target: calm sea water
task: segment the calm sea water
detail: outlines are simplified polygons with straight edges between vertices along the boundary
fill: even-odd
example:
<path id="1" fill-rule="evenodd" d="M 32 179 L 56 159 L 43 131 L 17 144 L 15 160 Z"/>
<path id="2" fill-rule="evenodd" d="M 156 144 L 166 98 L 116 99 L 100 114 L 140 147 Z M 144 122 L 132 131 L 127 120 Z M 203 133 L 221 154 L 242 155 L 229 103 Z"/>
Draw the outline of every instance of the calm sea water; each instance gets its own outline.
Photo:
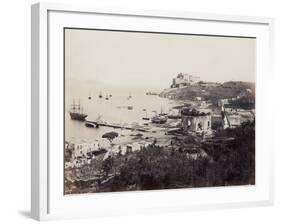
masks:
<path id="1" fill-rule="evenodd" d="M 88 114 L 87 120 L 94 121 L 99 118 L 101 120 L 110 123 L 121 124 L 126 125 L 147 123 L 142 118 L 147 116 L 151 117 L 155 115 L 155 113 L 169 113 L 173 107 L 179 104 L 172 100 L 153 95 L 146 95 L 144 91 L 124 90 L 126 89 L 118 90 L 109 89 L 106 93 L 101 90 L 103 97 L 99 98 L 100 89 L 88 94 L 84 88 L 84 91 L 80 91 L 79 94 L 80 102 L 83 107 L 84 113 Z M 82 122 L 71 120 L 68 111 L 68 107 L 73 101 L 78 92 L 72 91 L 66 91 L 65 132 L 65 140 L 73 142 L 82 142 L 80 141 L 91 142 L 101 139 L 101 136 L 106 132 L 114 130 L 120 134 L 127 135 L 132 132 L 129 130 L 114 129 L 107 127 L 101 127 L 98 129 L 86 127 L 84 122 Z M 107 100 L 105 99 L 106 95 L 111 95 L 113 96 Z M 129 111 L 128 106 L 133 107 L 133 109 Z M 89 94 L 92 99 L 88 99 Z M 78 98 L 76 96 L 76 102 L 78 102 Z"/>

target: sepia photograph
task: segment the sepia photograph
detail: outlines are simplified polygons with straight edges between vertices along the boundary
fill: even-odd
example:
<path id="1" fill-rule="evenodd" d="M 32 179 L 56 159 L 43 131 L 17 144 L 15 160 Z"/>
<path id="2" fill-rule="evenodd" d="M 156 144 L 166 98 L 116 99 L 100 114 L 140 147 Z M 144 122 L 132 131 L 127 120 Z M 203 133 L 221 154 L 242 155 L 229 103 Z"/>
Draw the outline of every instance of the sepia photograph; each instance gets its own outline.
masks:
<path id="1" fill-rule="evenodd" d="M 202 35 L 196 34 L 109 30 L 73 28 L 64 28 L 64 140 L 64 195 L 91 193 L 154 190 L 209 187 L 223 187 L 247 185 L 255 185 L 255 98 L 256 56 L 256 38 L 252 37 Z"/>

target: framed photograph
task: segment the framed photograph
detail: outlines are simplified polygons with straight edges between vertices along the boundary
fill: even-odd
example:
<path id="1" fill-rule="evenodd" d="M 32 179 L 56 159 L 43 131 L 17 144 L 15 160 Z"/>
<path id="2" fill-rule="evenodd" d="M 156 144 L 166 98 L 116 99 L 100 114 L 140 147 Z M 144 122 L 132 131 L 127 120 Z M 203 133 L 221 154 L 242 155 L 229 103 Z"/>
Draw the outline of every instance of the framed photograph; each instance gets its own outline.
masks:
<path id="1" fill-rule="evenodd" d="M 271 205 L 273 201 L 273 152 L 272 141 L 269 131 L 272 125 L 268 97 L 272 77 L 271 64 L 273 18 L 269 18 L 160 11 L 101 9 L 79 6 L 42 3 L 32 5 L 32 197 L 32 217 L 39 220 L 64 218 L 91 217 L 161 212 L 168 212 L 216 208 Z"/>

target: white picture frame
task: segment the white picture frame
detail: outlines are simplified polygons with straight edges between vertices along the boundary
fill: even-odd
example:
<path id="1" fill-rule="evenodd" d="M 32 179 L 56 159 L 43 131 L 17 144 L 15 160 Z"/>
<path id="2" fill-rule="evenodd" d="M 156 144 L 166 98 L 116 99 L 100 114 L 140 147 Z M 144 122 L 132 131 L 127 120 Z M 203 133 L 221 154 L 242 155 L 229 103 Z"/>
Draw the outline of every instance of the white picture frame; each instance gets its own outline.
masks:
<path id="1" fill-rule="evenodd" d="M 269 129 L 271 120 L 270 115 L 270 108 L 266 107 L 267 103 L 267 93 L 271 86 L 272 69 L 273 29 L 274 20 L 270 18 L 243 16 L 221 15 L 184 12 L 177 12 L 138 10 L 102 9 L 89 6 L 42 3 L 38 3 L 31 6 L 32 48 L 32 115 L 32 143 L 31 156 L 32 160 L 31 173 L 32 180 L 31 185 L 31 214 L 34 219 L 41 220 L 105 216 L 162 212 L 169 212 L 204 209 L 258 206 L 273 205 L 273 148 L 269 133 L 264 133 L 261 129 Z M 56 123 L 61 123 L 61 117 L 54 117 L 57 106 L 62 103 L 61 92 L 63 87 L 61 82 L 62 72 L 62 27 L 102 28 L 146 30 L 153 31 L 157 29 L 161 31 L 174 27 L 174 32 L 187 32 L 185 25 L 190 26 L 190 33 L 195 33 L 234 36 L 254 36 L 258 39 L 256 86 L 257 114 L 256 147 L 258 148 L 256 162 L 257 184 L 253 187 L 245 187 L 241 186 L 224 188 L 184 189 L 146 192 L 112 193 L 102 193 L 97 196 L 89 195 L 63 196 L 59 179 L 63 170 L 62 151 L 57 156 L 55 150 L 57 142 L 53 137 L 54 133 L 60 136 L 61 126 L 57 128 Z M 56 101 L 54 95 L 58 96 Z"/>

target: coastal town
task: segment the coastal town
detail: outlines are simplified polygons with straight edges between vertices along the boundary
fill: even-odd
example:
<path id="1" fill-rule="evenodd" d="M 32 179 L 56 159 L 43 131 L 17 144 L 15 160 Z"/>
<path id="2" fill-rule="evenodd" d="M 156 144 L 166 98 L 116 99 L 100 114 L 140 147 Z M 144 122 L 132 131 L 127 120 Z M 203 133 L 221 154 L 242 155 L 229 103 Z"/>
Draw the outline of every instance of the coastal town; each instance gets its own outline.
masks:
<path id="1" fill-rule="evenodd" d="M 79 122 L 94 133 L 97 130 L 105 130 L 101 138 L 88 142 L 72 142 L 66 139 L 64 152 L 65 158 L 65 194 L 71 194 L 135 190 L 145 190 L 173 188 L 255 184 L 253 154 L 254 149 L 255 103 L 255 84 L 241 81 L 217 82 L 208 82 L 200 79 L 198 75 L 179 73 L 174 76 L 169 87 L 159 92 L 146 90 L 146 96 L 163 98 L 168 100 L 172 106 L 166 111 L 149 111 L 143 108 L 142 122 L 120 123 L 103 120 L 101 116 L 91 120 L 87 110 L 80 102 L 71 104 L 64 118 L 75 122 Z M 113 98 L 112 94 L 103 95 L 100 93 L 96 96 L 89 96 L 87 100 L 91 101 L 93 97 L 109 101 Z M 118 108 L 134 112 L 135 108 L 129 104 Z M 233 165 L 227 164 L 229 157 L 233 158 Z M 128 102 L 134 97 L 129 93 Z M 242 143 L 243 147 L 238 149 L 238 144 Z M 246 157 L 248 161 L 243 161 Z"/>

